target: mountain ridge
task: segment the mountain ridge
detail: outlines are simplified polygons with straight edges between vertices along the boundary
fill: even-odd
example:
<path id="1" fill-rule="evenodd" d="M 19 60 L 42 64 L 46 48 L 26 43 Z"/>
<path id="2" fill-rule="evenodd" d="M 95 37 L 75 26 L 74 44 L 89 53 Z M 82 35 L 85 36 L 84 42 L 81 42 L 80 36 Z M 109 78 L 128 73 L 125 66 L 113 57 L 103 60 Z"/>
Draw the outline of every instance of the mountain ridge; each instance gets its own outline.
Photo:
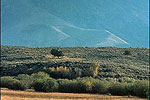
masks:
<path id="1" fill-rule="evenodd" d="M 46 1 L 36 0 L 30 0 L 22 1 L 16 0 L 12 1 L 6 0 L 2 0 L 2 15 L 1 13 L 2 19 L 2 45 L 18 45 L 21 43 L 20 45 L 31 46 L 42 46 L 44 42 L 38 45 L 38 40 L 43 41 L 47 39 L 42 38 L 42 35 L 45 31 L 47 35 L 43 37 L 52 37 L 52 35 L 48 35 L 49 32 L 47 31 L 46 27 L 55 27 L 65 33 L 75 34 L 77 38 L 73 38 L 68 41 L 71 46 L 95 46 L 97 45 L 88 44 L 84 43 L 85 40 L 79 40 L 84 36 L 77 34 L 85 34 L 85 32 L 91 34 L 94 28 L 95 31 L 99 29 L 106 30 L 110 31 L 112 33 L 116 36 L 125 41 L 125 44 L 107 44 L 103 39 L 108 33 L 103 36 L 104 32 L 100 33 L 94 33 L 96 37 L 100 37 L 101 42 L 105 45 L 98 45 L 103 46 L 138 47 L 148 47 L 149 42 L 148 36 L 149 26 L 148 21 L 149 23 L 148 14 L 149 10 L 147 9 L 148 7 L 147 0 L 140 1 L 140 0 L 135 1 L 131 0 L 125 1 L 127 2 L 114 0 L 113 2 L 109 0 L 101 0 L 89 1 L 85 3 L 85 0 L 77 1 L 73 0 L 69 2 L 65 0 L 61 2 L 57 0 L 53 1 L 45 0 Z M 29 40 L 28 37 L 23 37 L 22 34 L 32 34 L 30 33 L 22 33 L 22 30 L 28 30 L 32 29 L 31 25 L 37 25 L 41 25 L 45 26 L 45 30 L 34 33 L 35 37 Z M 46 41 L 50 44 L 45 46 L 66 46 L 66 43 L 62 43 L 60 44 L 53 40 L 50 39 Z M 31 41 L 31 43 L 22 42 L 22 38 L 25 38 L 27 41 Z M 87 41 L 91 39 L 90 36 L 84 35 L 88 38 L 86 40 L 89 44 L 91 41 Z M 36 40 L 36 33 L 41 35 L 41 37 Z M 32 43 L 32 39 L 37 41 L 37 43 Z M 40 26 L 38 28 L 34 30 L 40 30 Z M 92 39 L 95 41 L 99 42 L 97 38 L 96 40 Z M 128 45 L 125 45 L 127 41 Z M 99 44 L 98 42 L 93 44 Z M 57 38 L 59 37 L 54 37 Z M 55 44 L 57 45 L 52 45 Z"/>

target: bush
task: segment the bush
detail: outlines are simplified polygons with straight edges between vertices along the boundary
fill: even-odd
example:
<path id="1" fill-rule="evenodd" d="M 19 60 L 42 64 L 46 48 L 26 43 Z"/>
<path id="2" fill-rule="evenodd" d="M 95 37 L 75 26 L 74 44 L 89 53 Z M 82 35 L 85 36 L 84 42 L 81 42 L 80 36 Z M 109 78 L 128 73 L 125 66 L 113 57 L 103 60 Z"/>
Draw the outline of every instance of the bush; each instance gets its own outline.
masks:
<path id="1" fill-rule="evenodd" d="M 81 78 L 78 78 L 77 80 L 78 88 L 78 92 L 81 93 L 91 93 L 92 91 L 92 85 L 95 80 L 94 78 L 90 77 L 85 77 Z"/>
<path id="2" fill-rule="evenodd" d="M 98 75 L 98 69 L 100 65 L 97 63 L 91 63 L 89 68 L 87 68 L 84 70 L 83 71 L 83 76 L 85 77 L 86 76 L 90 76 L 94 77 Z"/>
<path id="3" fill-rule="evenodd" d="M 62 92 L 69 92 L 72 93 L 70 92 L 77 93 L 91 93 L 92 91 L 92 84 L 95 79 L 87 77 L 83 77 L 85 78 L 79 78 L 75 80 L 60 79 L 58 80 L 59 86 L 59 91 Z"/>
<path id="4" fill-rule="evenodd" d="M 134 95 L 134 83 L 128 83 L 126 87 L 126 88 L 128 94 L 126 95 Z"/>
<path id="5" fill-rule="evenodd" d="M 56 80 L 54 79 L 48 78 L 46 79 L 39 79 L 34 82 L 33 85 L 32 85 L 35 90 L 35 91 L 44 92 L 56 92 L 58 88 L 58 84 Z"/>
<path id="6" fill-rule="evenodd" d="M 126 83 L 124 82 L 129 83 L 134 83 L 135 81 L 135 79 L 127 77 L 121 77 L 123 78 L 119 78 L 118 81 L 119 82 L 121 82 Z"/>
<path id="7" fill-rule="evenodd" d="M 18 80 L 14 80 L 11 84 L 10 82 L 8 86 L 9 89 L 18 90 L 24 90 L 28 88 L 23 84 L 23 83 Z"/>
<path id="8" fill-rule="evenodd" d="M 51 77 L 46 73 L 44 72 L 39 72 L 37 73 L 33 73 L 31 76 L 31 77 L 33 80 L 32 79 L 33 82 L 39 79 L 46 79 Z"/>
<path id="9" fill-rule="evenodd" d="M 59 78 L 68 78 L 69 76 L 68 77 L 69 73 L 69 69 L 65 66 L 61 66 L 54 68 L 55 67 L 49 68 L 50 72 L 48 73 L 52 76 L 51 77 L 58 79 Z"/>
<path id="10" fill-rule="evenodd" d="M 126 88 L 126 84 L 124 83 L 113 83 L 109 88 L 109 92 L 113 95 L 118 95 L 123 96 L 128 94 Z"/>
<path id="11" fill-rule="evenodd" d="M 13 77 L 7 76 L 1 77 L 1 87 L 17 90 L 24 90 L 32 86 L 35 90 L 35 91 L 44 92 L 54 92 L 59 91 L 59 92 L 78 93 L 93 93 L 106 94 L 110 93 L 113 95 L 118 95 L 122 96 L 127 95 L 131 95 L 143 98 L 149 97 L 149 92 L 150 94 L 149 87 L 149 81 L 144 80 L 136 81 L 133 79 L 131 79 L 126 77 L 118 79 L 119 82 L 116 81 L 116 79 L 109 78 L 105 79 L 100 79 L 102 80 L 91 78 L 93 77 L 88 77 L 78 78 L 73 80 L 63 79 L 59 79 L 57 80 L 53 79 L 47 74 L 43 72 L 39 72 L 31 75 L 21 74 L 23 75 L 18 75 L 17 77 Z M 59 68 L 58 70 L 63 70 Z M 109 84 L 112 83 L 112 85 Z"/>
<path id="12" fill-rule="evenodd" d="M 58 92 L 59 91 L 60 92 L 73 93 L 78 93 L 79 92 L 78 89 L 79 88 L 78 85 L 77 81 L 75 80 L 61 79 L 58 80 L 59 86 Z"/>
<path id="13" fill-rule="evenodd" d="M 50 76 L 56 79 L 60 78 L 64 79 L 68 78 L 66 79 L 74 79 L 78 77 L 81 77 L 82 71 L 82 69 L 78 68 L 69 68 L 65 66 L 60 66 L 55 68 L 53 67 L 49 68 L 50 71 L 46 71 L 50 74 Z"/>
<path id="14" fill-rule="evenodd" d="M 27 88 L 31 88 L 31 84 L 32 84 L 34 79 L 29 75 L 25 74 L 20 74 L 15 78 L 18 80 L 23 84 L 25 84 L 23 85 Z"/>
<path id="15" fill-rule="evenodd" d="M 1 77 L 1 87 L 3 87 L 15 90 L 25 90 L 27 88 L 23 83 L 18 80 L 8 76 L 4 76 L 6 77 Z"/>
<path id="16" fill-rule="evenodd" d="M 82 75 L 82 69 L 78 68 L 70 68 L 69 71 L 68 78 L 70 79 L 74 79 L 78 77 L 81 77 Z"/>
<path id="17" fill-rule="evenodd" d="M 97 81 L 93 82 L 92 87 L 92 93 L 95 93 L 104 94 L 108 92 L 109 85 L 108 82 L 96 80 Z"/>
<path id="18" fill-rule="evenodd" d="M 7 76 L 3 76 L 5 77 L 1 77 L 1 82 L 0 86 L 6 88 L 8 87 L 8 83 L 10 83 L 14 80 L 13 77 Z"/>
<path id="19" fill-rule="evenodd" d="M 144 98 L 148 97 L 149 91 L 149 82 L 147 81 L 136 81 L 134 85 L 133 84 L 133 89 L 134 95 L 140 97 Z"/>

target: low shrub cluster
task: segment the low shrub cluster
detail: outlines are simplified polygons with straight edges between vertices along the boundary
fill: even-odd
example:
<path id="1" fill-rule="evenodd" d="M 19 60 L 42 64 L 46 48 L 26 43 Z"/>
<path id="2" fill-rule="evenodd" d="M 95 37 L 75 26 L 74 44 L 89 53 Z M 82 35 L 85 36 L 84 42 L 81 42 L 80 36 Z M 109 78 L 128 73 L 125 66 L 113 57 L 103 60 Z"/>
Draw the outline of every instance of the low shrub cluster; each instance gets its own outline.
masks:
<path id="1" fill-rule="evenodd" d="M 136 81 L 132 88 L 133 88 L 133 91 L 134 95 L 141 97 L 146 97 L 150 95 L 149 93 L 150 93 L 149 89 L 149 85 L 148 81 Z"/>
<path id="2" fill-rule="evenodd" d="M 93 77 L 87 77 L 77 78 L 72 80 L 66 79 L 54 79 L 52 78 L 47 74 L 43 72 L 40 72 L 29 75 L 24 75 L 26 74 L 19 75 L 15 77 L 11 77 L 7 76 L 1 77 L 1 87 L 5 87 L 11 89 L 20 90 L 24 90 L 29 88 L 33 88 L 35 91 L 44 92 L 57 92 L 76 93 L 88 93 L 107 94 L 118 95 L 122 96 L 127 95 L 131 95 L 144 98 L 148 97 L 149 93 L 149 86 L 148 81 L 144 80 L 136 80 L 125 78 L 119 79 L 114 81 L 110 80 L 91 78 Z"/>
<path id="3" fill-rule="evenodd" d="M 64 78 L 71 79 L 76 79 L 78 77 L 88 77 L 86 76 L 91 77 L 89 76 L 94 77 L 96 77 L 98 74 L 98 68 L 101 66 L 97 63 L 90 63 L 88 67 L 83 69 L 75 67 L 71 67 L 61 66 L 46 68 L 46 66 L 44 69 L 51 77 L 57 79 L 61 78 L 66 79 Z"/>
<path id="4" fill-rule="evenodd" d="M 121 95 L 122 96 L 127 95 L 128 92 L 126 88 L 126 84 L 124 83 L 113 83 L 109 89 L 109 92 L 113 95 Z"/>
<path id="5" fill-rule="evenodd" d="M 58 88 L 58 84 L 56 80 L 51 78 L 46 78 L 48 79 L 39 79 L 35 81 L 32 85 L 32 87 L 36 90 L 34 91 L 45 92 L 56 92 Z"/>
<path id="6" fill-rule="evenodd" d="M 25 90 L 26 88 L 26 87 L 23 82 L 19 81 L 20 80 L 15 79 L 12 77 L 7 76 L 5 77 L 1 77 L 1 85 L 0 83 L 1 87 L 3 87 L 15 90 Z"/>

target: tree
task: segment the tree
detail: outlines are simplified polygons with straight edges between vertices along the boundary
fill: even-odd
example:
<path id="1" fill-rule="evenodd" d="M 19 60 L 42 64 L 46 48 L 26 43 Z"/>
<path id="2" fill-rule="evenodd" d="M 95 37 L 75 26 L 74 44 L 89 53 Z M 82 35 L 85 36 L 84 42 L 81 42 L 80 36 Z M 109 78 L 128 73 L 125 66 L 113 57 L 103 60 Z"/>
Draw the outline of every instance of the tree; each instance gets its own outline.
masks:
<path id="1" fill-rule="evenodd" d="M 131 52 L 129 50 L 125 50 L 124 53 L 124 55 L 131 55 Z"/>
<path id="2" fill-rule="evenodd" d="M 60 56 L 64 56 L 63 55 L 62 51 L 60 51 L 56 49 L 52 49 L 51 52 L 51 54 L 58 57 L 59 58 Z"/>

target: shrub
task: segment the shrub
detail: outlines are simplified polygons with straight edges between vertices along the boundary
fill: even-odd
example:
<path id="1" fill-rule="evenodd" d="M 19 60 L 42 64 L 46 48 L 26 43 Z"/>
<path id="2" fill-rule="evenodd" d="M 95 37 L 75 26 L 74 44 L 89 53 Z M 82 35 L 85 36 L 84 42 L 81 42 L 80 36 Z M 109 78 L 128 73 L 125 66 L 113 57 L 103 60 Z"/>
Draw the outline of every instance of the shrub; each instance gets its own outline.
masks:
<path id="1" fill-rule="evenodd" d="M 126 83 L 124 82 L 129 83 L 134 83 L 135 81 L 135 79 L 127 77 L 121 77 L 123 78 L 119 78 L 118 81 L 121 82 Z"/>
<path id="2" fill-rule="evenodd" d="M 91 93 L 92 89 L 92 82 L 88 80 L 80 80 L 82 81 L 78 81 L 78 82 L 79 91 L 78 89 L 79 93 Z"/>
<path id="3" fill-rule="evenodd" d="M 18 80 L 23 84 L 25 84 L 23 85 L 27 88 L 31 88 L 31 84 L 32 84 L 34 79 L 29 75 L 25 74 L 20 74 L 15 78 Z"/>
<path id="4" fill-rule="evenodd" d="M 92 91 L 92 84 L 95 79 L 94 79 L 90 77 L 91 78 L 87 77 L 83 77 L 85 78 L 78 78 L 75 80 L 61 79 L 58 80 L 59 86 L 59 91 L 62 92 L 69 92 L 72 93 L 70 92 L 77 93 L 91 93 Z"/>
<path id="5" fill-rule="evenodd" d="M 8 86 L 9 89 L 18 90 L 24 90 L 28 88 L 23 84 L 23 83 L 18 80 L 14 80 L 11 84 L 10 82 Z"/>
<path id="6" fill-rule="evenodd" d="M 3 87 L 15 90 L 25 90 L 26 88 L 26 87 L 23 83 L 18 80 L 8 76 L 4 76 L 6 77 L 1 77 L 1 87 Z"/>
<path id="7" fill-rule="evenodd" d="M 33 80 L 34 81 L 38 79 L 46 79 L 51 77 L 46 73 L 44 72 L 39 72 L 37 73 L 33 73 L 31 76 L 31 77 Z"/>
<path id="8" fill-rule="evenodd" d="M 118 95 L 122 96 L 127 95 L 126 84 L 124 83 L 120 83 L 116 82 L 118 83 L 113 83 L 109 88 L 109 92 L 113 95 Z"/>
<path id="9" fill-rule="evenodd" d="M 96 80 L 97 81 L 93 82 L 92 87 L 92 93 L 95 93 L 104 94 L 108 92 L 109 85 L 108 82 L 104 81 Z"/>
<path id="10" fill-rule="evenodd" d="M 0 86 L 2 87 L 6 87 L 7 89 L 8 83 L 10 83 L 14 80 L 13 77 L 7 76 L 3 76 L 5 77 L 1 77 L 1 82 Z"/>
<path id="11" fill-rule="evenodd" d="M 133 89 L 134 95 L 140 97 L 144 98 L 148 97 L 149 89 L 149 85 L 148 81 L 136 81 L 134 85 L 133 84 Z"/>
<path id="12" fill-rule="evenodd" d="M 74 79 L 78 77 L 81 77 L 82 75 L 82 69 L 78 68 L 70 68 L 69 71 L 68 78 L 70 79 Z"/>
<path id="13" fill-rule="evenodd" d="M 91 93 L 92 91 L 92 85 L 95 80 L 94 78 L 90 77 L 85 77 L 81 78 L 78 78 L 77 80 L 78 88 L 78 92 L 81 93 Z"/>
<path id="14" fill-rule="evenodd" d="M 82 71 L 82 69 L 78 68 L 69 68 L 65 66 L 59 66 L 55 68 L 53 67 L 49 68 L 50 71 L 46 71 L 50 74 L 50 76 L 57 79 L 59 78 L 66 79 L 64 78 L 70 79 L 74 79 L 78 77 L 81 77 Z"/>
<path id="15" fill-rule="evenodd" d="M 52 77 L 57 79 L 60 78 L 68 78 L 69 76 L 68 77 L 69 73 L 69 69 L 67 67 L 63 66 L 61 66 L 54 68 L 55 67 L 50 68 L 50 72 L 49 72 L 51 76 Z"/>
<path id="16" fill-rule="evenodd" d="M 79 92 L 78 89 L 79 88 L 78 85 L 77 81 L 75 80 L 61 79 L 58 80 L 59 86 L 58 92 L 59 91 L 60 92 L 73 93 L 78 93 Z"/>
<path id="17" fill-rule="evenodd" d="M 128 83 L 126 86 L 127 95 L 134 95 L 134 83 Z"/>
<path id="18" fill-rule="evenodd" d="M 61 92 L 69 92 L 71 90 L 68 88 L 68 84 L 70 83 L 70 80 L 66 79 L 58 79 L 57 81 L 59 85 L 58 91 Z"/>
<path id="19" fill-rule="evenodd" d="M 98 75 L 98 71 L 99 65 L 98 63 L 91 63 L 89 68 L 87 68 L 84 70 L 83 71 L 83 76 L 85 77 L 86 76 L 90 76 L 94 77 Z"/>
<path id="20" fill-rule="evenodd" d="M 35 91 L 44 92 L 56 92 L 58 88 L 58 84 L 56 80 L 54 79 L 48 78 L 46 79 L 39 79 L 34 82 L 33 85 L 32 85 L 35 90 Z"/>
<path id="21" fill-rule="evenodd" d="M 110 83 L 112 83 L 116 82 L 116 78 L 112 78 L 108 77 L 109 78 L 104 79 Z"/>

